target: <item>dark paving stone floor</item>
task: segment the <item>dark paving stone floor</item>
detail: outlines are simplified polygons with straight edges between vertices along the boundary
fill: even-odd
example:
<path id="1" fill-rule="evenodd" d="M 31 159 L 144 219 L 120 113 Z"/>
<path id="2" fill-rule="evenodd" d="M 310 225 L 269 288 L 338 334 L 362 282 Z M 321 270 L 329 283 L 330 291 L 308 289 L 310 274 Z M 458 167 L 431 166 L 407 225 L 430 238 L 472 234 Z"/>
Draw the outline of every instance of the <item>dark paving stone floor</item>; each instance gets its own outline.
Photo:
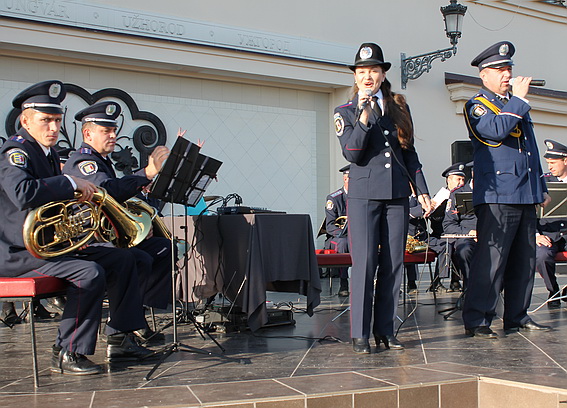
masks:
<path id="1" fill-rule="evenodd" d="M 404 351 L 378 350 L 366 356 L 355 355 L 350 344 L 348 300 L 329 293 L 329 279 L 324 279 L 321 304 L 312 318 L 302 312 L 306 299 L 296 294 L 270 292 L 267 298 L 275 304 L 293 302 L 295 324 L 262 329 L 254 333 L 248 331 L 211 334 L 225 349 L 227 358 L 193 352 L 197 350 L 219 354 L 220 350 L 209 338 L 202 339 L 191 324 L 179 324 L 179 342 L 190 347 L 192 352 L 178 351 L 169 356 L 148 381 L 143 379 L 154 364 L 106 366 L 109 372 L 98 376 L 75 377 L 52 374 L 49 369 L 50 348 L 57 332 L 57 321 L 42 321 L 37 324 L 37 330 L 41 388 L 34 392 L 28 324 L 0 328 L 0 407 L 9 407 L 186 406 L 234 400 L 234 384 L 238 382 L 238 392 L 249 399 L 261 398 L 269 388 L 271 397 L 284 397 L 294 393 L 312 394 L 332 392 L 336 390 L 388 387 L 398 384 L 457 380 L 481 375 L 493 378 L 567 389 L 567 302 L 559 309 L 542 308 L 531 315 L 537 322 L 554 326 L 553 332 L 504 334 L 500 318 L 494 322 L 493 328 L 501 337 L 494 341 L 465 337 L 459 311 L 446 321 L 438 312 L 455 304 L 459 293 L 439 292 L 436 304 L 432 294 L 426 290 L 430 282 L 420 282 L 418 293 L 408 297 L 398 310 L 401 326 L 398 337 L 406 346 Z M 538 276 L 532 302 L 533 309 L 548 297 L 542 281 Z M 97 351 L 92 360 L 103 364 L 106 344 L 100 339 Z M 158 324 L 163 325 L 169 321 L 170 313 L 157 314 Z M 173 333 L 171 326 L 165 330 L 166 342 L 173 341 Z M 567 276 L 560 276 L 560 284 L 567 284 Z M 331 290 L 336 293 L 339 284 L 336 280 Z"/>

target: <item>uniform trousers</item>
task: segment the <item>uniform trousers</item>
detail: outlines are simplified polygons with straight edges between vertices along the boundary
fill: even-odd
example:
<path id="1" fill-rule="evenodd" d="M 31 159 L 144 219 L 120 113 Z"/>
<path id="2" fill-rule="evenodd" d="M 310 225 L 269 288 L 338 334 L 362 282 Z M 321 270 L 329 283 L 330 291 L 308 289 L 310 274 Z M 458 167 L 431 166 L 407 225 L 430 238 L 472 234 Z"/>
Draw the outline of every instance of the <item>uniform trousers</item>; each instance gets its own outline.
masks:
<path id="1" fill-rule="evenodd" d="M 564 250 L 565 246 L 565 239 L 560 239 L 559 241 L 553 242 L 551 247 L 543 246 L 536 246 L 536 269 L 542 277 L 545 283 L 545 285 L 548 291 L 555 293 L 559 291 L 559 287 L 556 276 L 556 264 L 555 257 L 558 252 Z"/>
<path id="2" fill-rule="evenodd" d="M 339 253 L 349 253 L 349 241 L 348 237 L 331 237 L 326 240 L 325 245 L 325 249 L 332 249 Z M 348 278 L 348 268 L 335 268 L 339 270 L 339 278 Z"/>
<path id="3" fill-rule="evenodd" d="M 350 278 L 351 322 L 351 338 L 369 338 L 371 333 L 370 326 L 373 317 L 372 334 L 377 335 L 393 335 L 403 271 L 403 264 L 408 227 L 409 203 L 407 198 L 388 200 L 368 200 L 349 197 L 347 208 L 352 265 Z M 376 277 L 376 285 L 373 284 Z"/>
<path id="4" fill-rule="evenodd" d="M 468 278 L 470 274 L 470 266 L 475 246 L 476 248 L 476 242 L 474 239 L 466 238 L 458 238 L 455 243 L 453 258 L 455 262 L 456 266 L 462 277 L 464 286 L 466 287 L 468 283 Z"/>
<path id="5" fill-rule="evenodd" d="M 171 252 L 171 241 L 164 237 L 153 236 L 153 237 L 146 239 L 136 246 L 129 249 L 134 253 L 137 260 L 137 265 L 140 287 L 140 292 L 145 306 L 153 307 L 161 309 L 166 309 L 171 300 L 172 295 Z"/>
<path id="6" fill-rule="evenodd" d="M 55 345 L 68 351 L 86 355 L 94 354 L 102 311 L 102 302 L 106 290 L 109 301 L 109 311 L 110 319 L 107 324 L 106 335 L 135 330 L 144 327 L 144 319 L 138 287 L 135 257 L 128 250 L 102 246 L 92 246 L 76 253 L 76 257 L 60 257 L 55 261 L 50 261 L 36 270 L 25 273 L 21 277 L 51 276 L 63 279 L 68 282 L 66 305 L 61 320 Z"/>
<path id="7" fill-rule="evenodd" d="M 504 289 L 504 328 L 516 327 L 526 323 L 530 319 L 527 313 L 531 298 L 534 283 L 536 215 L 535 204 L 482 204 L 475 207 L 477 218 L 477 234 L 478 238 L 470 266 L 470 274 L 462 314 L 465 328 L 469 329 L 480 326 L 490 326 L 495 315 L 500 292 Z"/>

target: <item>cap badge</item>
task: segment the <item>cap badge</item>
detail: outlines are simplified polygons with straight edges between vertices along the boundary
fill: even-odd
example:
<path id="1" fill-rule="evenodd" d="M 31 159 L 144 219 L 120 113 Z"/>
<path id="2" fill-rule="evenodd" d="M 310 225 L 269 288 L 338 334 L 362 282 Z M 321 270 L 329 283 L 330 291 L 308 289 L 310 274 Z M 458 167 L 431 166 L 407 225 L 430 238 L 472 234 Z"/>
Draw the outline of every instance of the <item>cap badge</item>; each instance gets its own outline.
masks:
<path id="1" fill-rule="evenodd" d="M 465 166 L 461 164 L 461 165 L 458 166 L 458 170 L 462 170 L 460 171 L 464 170 Z"/>
<path id="2" fill-rule="evenodd" d="M 547 148 L 549 149 L 553 149 L 553 143 L 550 142 L 550 141 L 546 141 L 548 142 L 545 142 Z"/>
<path id="3" fill-rule="evenodd" d="M 499 55 L 501 56 L 505 56 L 507 55 L 509 51 L 509 47 L 508 44 L 502 44 L 499 48 Z"/>
<path id="4" fill-rule="evenodd" d="M 116 111 L 116 105 L 112 104 L 108 104 L 106 108 L 106 115 L 113 115 Z"/>
<path id="5" fill-rule="evenodd" d="M 359 54 L 361 59 L 368 59 L 372 57 L 372 49 L 369 47 L 362 47 Z"/>
<path id="6" fill-rule="evenodd" d="M 61 91 L 61 87 L 60 84 L 56 83 L 53 83 L 49 88 L 49 96 L 52 98 L 56 98 L 60 95 Z"/>

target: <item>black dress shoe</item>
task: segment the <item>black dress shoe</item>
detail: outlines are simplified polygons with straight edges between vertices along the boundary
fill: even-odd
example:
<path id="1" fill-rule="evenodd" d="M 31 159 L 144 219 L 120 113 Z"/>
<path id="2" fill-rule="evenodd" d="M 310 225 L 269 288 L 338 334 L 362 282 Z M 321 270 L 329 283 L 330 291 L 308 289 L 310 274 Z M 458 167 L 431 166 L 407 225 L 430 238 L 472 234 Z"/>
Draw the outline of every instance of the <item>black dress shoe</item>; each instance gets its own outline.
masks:
<path id="1" fill-rule="evenodd" d="M 66 300 L 65 296 L 56 296 L 58 297 L 48 298 L 47 301 L 48 305 L 57 310 L 61 312 L 63 312 L 66 304 Z"/>
<path id="2" fill-rule="evenodd" d="M 507 327 L 504 328 L 506 332 L 513 332 L 522 330 L 523 331 L 551 331 L 552 327 L 551 326 L 541 325 L 537 323 L 530 319 L 525 323 L 520 325 Z"/>
<path id="3" fill-rule="evenodd" d="M 9 327 L 12 328 L 15 324 L 19 324 L 22 320 L 17 313 L 13 302 L 4 302 L 2 308 L 0 315 L 0 320 Z"/>
<path id="4" fill-rule="evenodd" d="M 338 296 L 341 297 L 348 297 L 349 295 L 349 290 L 348 279 L 346 278 L 340 278 L 340 287 L 338 292 Z"/>
<path id="5" fill-rule="evenodd" d="M 477 326 L 479 327 L 474 327 L 469 329 L 465 329 L 465 334 L 468 336 L 472 337 L 476 337 L 484 339 L 497 339 L 498 335 L 487 326 Z"/>
<path id="6" fill-rule="evenodd" d="M 51 371 L 63 374 L 74 375 L 91 375 L 103 373 L 103 370 L 101 366 L 91 361 L 83 355 L 77 353 L 69 352 L 63 349 L 53 346 Z"/>
<path id="7" fill-rule="evenodd" d="M 53 319 L 59 315 L 58 313 L 53 313 L 49 312 L 39 301 L 37 303 L 33 302 L 33 309 L 34 317 L 38 319 L 42 319 L 45 320 L 49 319 Z"/>
<path id="8" fill-rule="evenodd" d="M 554 291 L 550 291 L 549 294 L 547 303 L 547 307 L 551 309 L 553 309 L 560 308 L 561 304 L 561 300 L 559 299 L 554 299 L 560 297 L 555 295 L 559 293 L 559 289 L 558 289 Z M 551 299 L 553 300 L 548 300 Z"/>
<path id="9" fill-rule="evenodd" d="M 384 343 L 385 348 L 387 349 L 402 350 L 406 347 L 400 342 L 398 340 L 394 335 L 375 335 L 376 347 L 379 348 L 381 342 Z"/>
<path id="10" fill-rule="evenodd" d="M 370 354 L 371 352 L 369 341 L 367 338 L 353 338 L 352 340 L 353 346 L 353 350 L 355 353 L 364 354 Z"/>
<path id="11" fill-rule="evenodd" d="M 450 284 L 448 292 L 458 292 L 462 290 L 462 287 L 459 281 L 452 281 Z"/>
<path id="12" fill-rule="evenodd" d="M 120 333 L 118 334 L 107 336 L 107 360 L 111 362 L 122 361 L 137 361 L 149 358 L 157 355 L 156 353 L 138 344 L 135 335 L 132 333 Z"/>

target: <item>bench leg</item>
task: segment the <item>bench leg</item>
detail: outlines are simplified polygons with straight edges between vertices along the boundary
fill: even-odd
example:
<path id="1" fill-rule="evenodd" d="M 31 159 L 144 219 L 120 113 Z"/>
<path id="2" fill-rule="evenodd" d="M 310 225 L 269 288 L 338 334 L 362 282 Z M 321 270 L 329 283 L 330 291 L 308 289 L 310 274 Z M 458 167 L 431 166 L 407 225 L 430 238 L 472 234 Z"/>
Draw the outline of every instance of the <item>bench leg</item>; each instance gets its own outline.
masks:
<path id="1" fill-rule="evenodd" d="M 33 299 L 30 299 L 28 303 L 29 311 L 29 315 L 31 336 L 32 354 L 33 362 L 34 382 L 34 386 L 36 389 L 39 388 L 39 376 L 38 372 L 37 351 L 36 344 L 35 327 L 33 305 Z"/>

